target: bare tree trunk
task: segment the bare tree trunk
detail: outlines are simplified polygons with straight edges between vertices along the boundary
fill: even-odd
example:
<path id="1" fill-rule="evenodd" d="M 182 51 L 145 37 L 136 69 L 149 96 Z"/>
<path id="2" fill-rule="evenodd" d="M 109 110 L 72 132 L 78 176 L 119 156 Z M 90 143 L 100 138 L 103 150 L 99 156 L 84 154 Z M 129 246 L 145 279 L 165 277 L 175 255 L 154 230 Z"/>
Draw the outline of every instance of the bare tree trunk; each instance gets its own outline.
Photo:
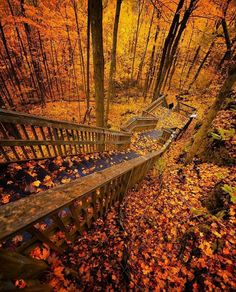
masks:
<path id="1" fill-rule="evenodd" d="M 44 68 L 45 73 L 48 86 L 49 91 L 49 95 L 50 95 L 52 101 L 53 101 L 53 97 L 51 85 L 50 81 L 49 72 L 47 66 L 46 57 L 46 53 L 43 48 L 43 44 L 41 36 L 39 30 L 37 30 L 39 40 L 40 48 L 41 53 L 43 62 Z"/>
<path id="2" fill-rule="evenodd" d="M 32 68 L 29 61 L 28 55 L 22 40 L 19 29 L 18 28 L 17 24 L 15 20 L 15 17 L 13 9 L 11 4 L 9 0 L 7 0 L 8 5 L 12 16 L 13 16 L 15 28 L 20 45 L 20 48 L 23 52 L 23 54 L 25 58 L 26 63 L 30 73 L 32 83 L 29 85 L 33 88 L 34 87 L 39 100 L 40 100 L 40 98 L 39 94 L 37 90 L 37 87 L 35 79 L 33 73 Z"/>
<path id="3" fill-rule="evenodd" d="M 183 83 L 184 84 L 183 87 L 185 86 L 186 81 L 188 81 L 190 74 L 198 58 L 201 47 L 200 44 L 197 49 L 193 59 L 188 70 L 187 74 Z"/>
<path id="4" fill-rule="evenodd" d="M 11 71 L 12 74 L 15 82 L 16 87 L 18 90 L 21 98 L 21 102 L 24 103 L 24 97 L 22 91 L 21 85 L 18 77 L 14 67 L 10 53 L 8 47 L 7 42 L 3 29 L 2 24 L 0 19 L 0 30 L 1 38 L 6 54 L 10 65 Z"/>
<path id="5" fill-rule="evenodd" d="M 148 68 L 145 81 L 144 88 L 143 92 L 144 100 L 146 99 L 149 87 L 150 81 L 151 76 L 153 68 L 154 59 L 156 48 L 156 43 L 158 35 L 160 30 L 159 26 L 157 26 L 155 34 L 154 41 L 152 49 L 152 53 L 151 54 Z"/>
<path id="6" fill-rule="evenodd" d="M 135 61 L 136 57 L 137 45 L 138 41 L 138 37 L 140 26 L 140 21 L 142 10 L 143 10 L 144 0 L 138 0 L 138 14 L 136 30 L 135 29 L 134 43 L 133 56 L 132 60 L 131 75 L 131 80 L 133 80 L 134 70 Z"/>
<path id="7" fill-rule="evenodd" d="M 122 0 L 117 0 L 116 7 L 115 19 L 114 23 L 113 34 L 113 39 L 111 56 L 111 60 L 109 76 L 109 81 L 107 99 L 106 116 L 105 120 L 106 126 L 108 121 L 109 115 L 109 111 L 110 101 L 111 99 L 114 95 L 114 79 L 116 72 L 116 56 L 117 46 L 118 30 L 120 14 L 121 8 Z"/>
<path id="8" fill-rule="evenodd" d="M 155 86 L 153 98 L 153 101 L 159 97 L 161 87 L 163 80 L 163 78 L 167 56 L 168 56 L 168 52 L 173 43 L 176 32 L 179 25 L 180 13 L 179 13 L 182 8 L 184 4 L 184 0 L 180 0 L 177 7 L 172 23 L 170 27 L 169 32 L 165 40 L 165 42 L 162 54 L 159 70 Z"/>
<path id="9" fill-rule="evenodd" d="M 193 79 L 189 85 L 188 90 L 190 90 L 198 78 L 202 69 L 210 54 L 214 46 L 215 42 L 215 41 L 214 39 L 210 46 L 207 52 L 200 65 Z"/>
<path id="10" fill-rule="evenodd" d="M 83 52 L 81 39 L 80 30 L 78 19 L 77 8 L 77 4 L 75 0 L 73 0 L 73 6 L 75 17 L 76 23 L 76 27 L 78 38 L 78 44 L 79 48 L 80 60 L 81 66 L 82 80 L 84 91 L 85 94 L 88 99 L 87 91 L 86 80 L 85 68 L 84 57 Z"/>
<path id="11" fill-rule="evenodd" d="M 182 91 L 183 83 L 183 79 L 185 71 L 185 69 L 189 61 L 190 53 L 190 48 L 192 41 L 194 32 L 194 28 L 193 26 L 190 38 L 187 49 L 188 53 L 187 51 L 187 56 L 184 61 L 181 72 L 180 76 L 179 85 L 179 90 Z"/>
<path id="12" fill-rule="evenodd" d="M 173 75 L 176 69 L 177 63 L 177 61 L 179 57 L 179 50 L 178 50 L 174 58 L 174 60 L 172 64 L 169 68 L 168 71 L 170 72 L 167 72 L 167 76 L 165 80 L 164 84 L 162 88 L 163 93 L 164 92 L 167 84 L 168 80 L 170 80 L 169 83 L 169 88 L 167 89 L 170 89 L 170 85 L 172 81 Z"/>
<path id="13" fill-rule="evenodd" d="M 15 108 L 15 106 L 10 93 L 8 89 L 3 76 L 2 75 L 1 73 L 0 78 L 0 83 L 1 87 L 0 85 L 1 90 L 3 93 L 5 97 L 7 102 L 11 108 Z"/>
<path id="14" fill-rule="evenodd" d="M 29 53 L 31 58 L 32 65 L 34 69 L 35 79 L 36 80 L 39 92 L 40 100 L 43 105 L 45 104 L 45 89 L 43 83 L 42 77 L 40 73 L 40 66 L 38 60 L 37 60 L 38 58 L 35 59 L 33 52 L 33 48 L 31 36 L 31 29 L 29 25 L 25 21 L 24 26 L 28 45 L 29 49 Z M 27 17 L 25 15 L 24 0 L 20 0 L 21 13 L 23 17 Z"/>
<path id="15" fill-rule="evenodd" d="M 155 12 L 155 8 L 154 6 L 153 10 L 150 23 L 148 32 L 147 37 L 146 43 L 143 55 L 141 59 L 141 61 L 139 65 L 137 79 L 137 83 L 138 85 L 142 76 L 142 73 L 144 62 L 146 55 L 149 42 L 150 38 L 151 30 L 153 22 Z"/>
<path id="16" fill-rule="evenodd" d="M 91 26 L 92 39 L 93 49 L 93 54 L 94 76 L 95 89 L 96 111 L 96 124 L 100 127 L 104 127 L 104 70 L 104 66 L 103 43 L 103 29 L 102 25 L 103 13 L 102 0 L 90 0 Z"/>
<path id="17" fill-rule="evenodd" d="M 90 29 L 91 25 L 90 10 L 90 1 L 88 0 L 88 5 L 87 3 L 88 8 L 87 25 L 87 65 L 86 75 L 87 83 L 87 110 L 89 110 L 90 102 Z"/>
<path id="18" fill-rule="evenodd" d="M 190 16 L 194 9 L 198 0 L 191 0 L 187 9 L 186 9 L 182 20 L 179 22 L 180 18 L 180 14 L 179 12 L 182 8 L 184 4 L 184 0 L 180 0 L 171 26 L 170 29 L 169 33 L 166 39 L 159 71 L 158 76 L 155 87 L 154 95 L 153 96 L 153 100 L 157 99 L 159 97 L 162 86 L 163 83 L 166 77 L 168 70 L 172 63 L 182 35 L 185 29 Z"/>
<path id="19" fill-rule="evenodd" d="M 211 126 L 212 122 L 216 116 L 218 111 L 220 110 L 225 100 L 228 96 L 229 94 L 236 82 L 236 55 L 235 55 L 230 66 L 229 70 L 228 75 L 213 105 L 207 114 L 202 125 L 196 134 L 194 138 L 194 141 L 187 156 L 187 161 L 188 163 L 192 161 L 193 157 L 196 155 L 200 155 L 205 151 L 206 143 L 207 145 L 207 140 L 208 132 Z"/>

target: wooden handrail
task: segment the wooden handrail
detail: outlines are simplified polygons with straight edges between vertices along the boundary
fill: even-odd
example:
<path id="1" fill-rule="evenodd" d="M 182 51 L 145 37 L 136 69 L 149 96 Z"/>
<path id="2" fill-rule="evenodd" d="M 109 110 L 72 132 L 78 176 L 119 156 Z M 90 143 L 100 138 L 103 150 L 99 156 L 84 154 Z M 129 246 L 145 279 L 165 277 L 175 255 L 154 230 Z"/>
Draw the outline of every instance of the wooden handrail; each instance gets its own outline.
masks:
<path id="1" fill-rule="evenodd" d="M 115 149 L 121 146 L 128 147 L 130 143 L 131 135 L 130 133 L 119 131 L 115 131 L 103 128 L 88 126 L 65 121 L 58 121 L 37 116 L 0 109 L 0 164 L 23 161 L 34 159 L 53 158 L 51 157 L 74 155 L 82 153 L 91 153 L 99 151 L 106 151 Z"/>
<path id="2" fill-rule="evenodd" d="M 158 121 L 158 118 L 148 117 L 132 117 L 121 129 L 124 131 L 130 132 L 134 130 L 136 130 L 134 131 L 141 130 L 153 129 L 155 128 Z"/>
<path id="3" fill-rule="evenodd" d="M 189 116 L 191 114 L 195 113 L 197 111 L 195 107 L 189 105 L 179 101 L 178 102 L 174 110 L 180 113 L 185 113 L 183 114 Z"/>
<path id="4" fill-rule="evenodd" d="M 80 124 L 73 122 L 71 122 L 60 120 L 49 119 L 44 117 L 13 111 L 8 110 L 0 109 L 0 122 L 7 122 L 16 124 L 21 123 L 24 121 L 28 123 L 26 124 L 37 126 L 43 126 L 54 125 L 58 127 L 64 127 L 70 129 L 74 128 L 78 128 L 81 130 L 87 130 L 96 131 L 96 130 L 100 133 L 104 131 L 106 132 L 104 133 L 109 133 L 130 136 L 126 132 L 118 131 L 99 127 Z"/>
<path id="5" fill-rule="evenodd" d="M 151 113 L 157 108 L 161 106 L 166 107 L 167 107 L 167 104 L 166 97 L 167 96 L 163 95 L 158 98 L 158 99 L 154 101 L 150 104 L 148 106 L 143 112 L 143 116 L 145 116 Z"/>
<path id="6" fill-rule="evenodd" d="M 100 172 L 92 174 L 74 181 L 65 185 L 62 185 L 50 190 L 30 196 L 9 204 L 0 207 L 0 237 L 1 241 L 8 240 L 14 236 L 26 232 L 31 235 L 30 240 L 22 243 L 22 245 L 17 247 L 15 251 L 27 253 L 34 247 L 36 242 L 43 242 L 59 252 L 63 249 L 51 241 L 49 234 L 53 234 L 53 230 L 61 230 L 71 239 L 77 232 L 81 232 L 85 229 L 90 227 L 91 223 L 99 217 L 103 215 L 114 202 L 122 199 L 127 189 L 132 186 L 143 177 L 144 177 L 153 164 L 168 148 L 171 143 L 178 134 L 178 130 L 170 135 L 166 136 L 165 143 L 161 150 L 122 163 L 118 166 L 113 166 Z M 37 229 L 35 224 L 46 220 L 54 222 L 45 230 Z M 61 211 L 66 209 L 69 211 L 68 215 L 62 218 L 59 215 Z M 68 231 L 67 226 L 68 222 L 72 222 L 76 228 Z"/>

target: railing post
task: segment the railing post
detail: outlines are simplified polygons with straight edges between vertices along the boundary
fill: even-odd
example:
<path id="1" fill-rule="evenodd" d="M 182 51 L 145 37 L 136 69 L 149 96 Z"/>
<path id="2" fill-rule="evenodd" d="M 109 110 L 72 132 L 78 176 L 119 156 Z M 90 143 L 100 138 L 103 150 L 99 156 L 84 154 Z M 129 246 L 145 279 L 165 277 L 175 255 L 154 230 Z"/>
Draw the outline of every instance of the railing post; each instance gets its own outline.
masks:
<path id="1" fill-rule="evenodd" d="M 99 141 L 98 148 L 99 152 L 105 151 L 105 129 L 103 129 L 101 134 L 100 132 L 99 135 Z"/>
<path id="2" fill-rule="evenodd" d="M 162 106 L 168 108 L 168 105 L 166 97 L 168 96 L 164 95 L 163 96 Z"/>
<path id="3" fill-rule="evenodd" d="M 39 275 L 45 272 L 48 268 L 47 264 L 44 261 L 31 258 L 20 254 L 15 252 L 4 250 L 0 250 L 0 286 L 2 291 L 15 290 L 16 288 L 12 282 L 16 280 L 24 279 L 27 285 L 27 278 L 31 284 L 29 288 L 36 289 L 31 291 L 52 291 L 51 287 L 47 285 L 42 285 L 36 280 L 31 279 L 37 279 Z"/>

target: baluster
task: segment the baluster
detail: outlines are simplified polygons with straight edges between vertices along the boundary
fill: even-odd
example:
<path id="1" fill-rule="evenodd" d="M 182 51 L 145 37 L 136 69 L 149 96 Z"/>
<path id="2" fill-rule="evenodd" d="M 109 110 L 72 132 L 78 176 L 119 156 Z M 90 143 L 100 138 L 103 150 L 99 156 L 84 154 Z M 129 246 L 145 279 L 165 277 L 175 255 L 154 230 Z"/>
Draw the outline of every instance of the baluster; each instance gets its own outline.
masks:
<path id="1" fill-rule="evenodd" d="M 36 140 L 39 140 L 37 133 L 34 126 L 31 125 L 31 128 L 33 133 Z M 46 157 L 45 156 L 41 145 L 38 145 L 40 152 L 42 157 Z"/>
<path id="2" fill-rule="evenodd" d="M 51 128 L 49 127 L 47 127 L 50 139 L 50 141 L 54 141 Z M 59 155 L 57 153 L 56 147 L 57 146 L 53 145 L 54 152 L 55 156 Z"/>
<path id="3" fill-rule="evenodd" d="M 42 127 L 39 127 L 40 131 L 44 141 L 48 140 L 46 138 L 46 136 Z M 52 156 L 50 150 L 49 146 L 47 144 L 46 147 L 49 157 L 51 157 Z"/>

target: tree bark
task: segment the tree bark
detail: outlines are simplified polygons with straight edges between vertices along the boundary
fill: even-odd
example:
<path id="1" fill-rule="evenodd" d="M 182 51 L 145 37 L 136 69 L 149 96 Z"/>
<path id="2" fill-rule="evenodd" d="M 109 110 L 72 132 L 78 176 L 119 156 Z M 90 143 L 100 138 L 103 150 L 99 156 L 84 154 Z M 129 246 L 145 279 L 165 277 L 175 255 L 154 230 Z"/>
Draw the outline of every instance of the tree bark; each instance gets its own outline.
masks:
<path id="1" fill-rule="evenodd" d="M 16 87 L 18 90 L 21 98 L 21 102 L 24 103 L 24 97 L 22 91 L 21 85 L 18 77 L 13 64 L 12 60 L 7 43 L 7 42 L 2 25 L 0 19 L 0 29 L 1 39 L 7 56 L 10 66 L 11 72 L 13 76 Z"/>
<path id="2" fill-rule="evenodd" d="M 96 111 L 96 124 L 100 127 L 104 127 L 104 65 L 103 42 L 103 29 L 102 25 L 103 13 L 102 0 L 90 0 L 91 25 L 92 40 L 93 50 L 93 55 L 94 77 L 95 89 Z"/>
<path id="3" fill-rule="evenodd" d="M 86 80 L 85 65 L 83 51 L 81 37 L 80 33 L 80 29 L 78 20 L 77 5 L 76 1 L 74 0 L 73 1 L 73 7 L 75 16 L 76 24 L 76 29 L 78 37 L 78 43 L 80 58 L 81 68 L 82 80 L 85 96 L 86 94 L 87 100 L 88 98 L 87 91 Z"/>
<path id="4" fill-rule="evenodd" d="M 153 22 L 155 12 L 155 8 L 154 6 L 153 10 L 150 23 L 148 32 L 147 37 L 146 43 L 143 55 L 140 62 L 138 70 L 137 81 L 137 83 L 138 85 L 142 76 L 142 73 L 144 62 L 146 55 L 149 42 L 150 38 L 151 30 Z"/>
<path id="5" fill-rule="evenodd" d="M 121 8 L 122 0 L 117 0 L 116 7 L 115 19 L 114 23 L 113 34 L 113 41 L 112 46 L 111 59 L 109 77 L 109 81 L 107 98 L 106 117 L 106 124 L 107 124 L 109 116 L 109 111 L 110 101 L 111 99 L 114 95 L 114 79 L 116 72 L 116 58 L 117 46 L 118 30 L 120 14 Z"/>
<path id="6" fill-rule="evenodd" d="M 215 40 L 213 40 L 207 52 L 200 65 L 193 79 L 188 88 L 189 91 L 198 78 L 202 69 L 210 54 L 214 46 L 215 42 Z"/>
<path id="7" fill-rule="evenodd" d="M 201 46 L 199 45 L 197 49 L 193 59 L 191 63 L 186 76 L 184 81 L 184 85 L 183 85 L 184 87 L 187 80 L 188 80 L 191 72 L 198 58 L 200 50 L 201 50 Z"/>
<path id="8" fill-rule="evenodd" d="M 133 80 L 134 70 L 136 55 L 138 39 L 138 37 L 140 26 L 140 21 L 142 10 L 143 10 L 144 0 L 138 0 L 138 14 L 136 30 L 135 29 L 134 43 L 133 56 L 132 60 L 131 75 L 131 80 Z"/>
<path id="9" fill-rule="evenodd" d="M 195 7 L 198 0 L 191 0 L 189 5 L 185 12 L 183 17 L 181 21 L 179 21 L 180 19 L 180 11 L 183 7 L 184 3 L 184 1 L 180 0 L 171 26 L 167 37 L 163 51 L 160 67 L 155 87 L 153 98 L 153 100 L 157 99 L 159 97 L 163 82 L 164 82 L 165 78 L 167 78 L 166 74 L 169 72 L 169 67 L 171 66 L 179 44 L 179 42 L 188 22 L 189 18 Z"/>
<path id="10" fill-rule="evenodd" d="M 88 0 L 87 6 L 88 11 L 87 22 L 87 65 L 86 71 L 87 89 L 87 110 L 89 110 L 90 104 L 90 31 L 91 25 L 90 8 L 90 1 Z"/>
<path id="11" fill-rule="evenodd" d="M 154 41 L 152 49 L 152 53 L 151 54 L 148 68 L 145 81 L 144 88 L 143 92 L 144 100 L 146 100 L 147 95 L 150 83 L 150 81 L 151 75 L 153 71 L 153 67 L 154 59 L 156 48 L 156 44 L 157 38 L 161 27 L 157 26 L 155 34 Z"/>
<path id="12" fill-rule="evenodd" d="M 187 156 L 187 163 L 190 163 L 192 161 L 193 157 L 197 155 L 201 155 L 205 150 L 205 149 L 207 142 L 208 132 L 211 126 L 212 122 L 216 116 L 218 111 L 220 110 L 225 100 L 228 96 L 229 94 L 236 82 L 236 55 L 235 55 L 230 66 L 228 73 L 228 75 L 214 103 L 206 116 L 202 125 L 198 131 L 195 136 L 194 141 Z"/>
<path id="13" fill-rule="evenodd" d="M 40 100 L 43 105 L 45 104 L 45 89 L 43 83 L 42 77 L 40 73 L 40 67 L 37 56 L 36 58 L 34 57 L 33 48 L 33 44 L 31 36 L 31 29 L 28 23 L 24 23 L 24 27 L 27 39 L 27 41 L 29 49 L 29 53 L 30 55 L 33 68 L 34 69 L 35 79 L 37 83 L 39 92 Z M 20 0 L 21 13 L 23 17 L 27 17 L 25 15 L 24 0 Z"/>
<path id="14" fill-rule="evenodd" d="M 167 55 L 169 50 L 173 43 L 176 32 L 179 25 L 180 11 L 183 7 L 184 3 L 184 0 L 180 0 L 177 7 L 172 23 L 170 27 L 169 32 L 165 40 L 164 46 L 161 59 L 160 64 L 159 70 L 155 86 L 153 98 L 152 100 L 154 101 L 155 100 L 159 97 L 160 93 L 161 86 L 163 81 L 163 77 L 165 66 Z"/>

